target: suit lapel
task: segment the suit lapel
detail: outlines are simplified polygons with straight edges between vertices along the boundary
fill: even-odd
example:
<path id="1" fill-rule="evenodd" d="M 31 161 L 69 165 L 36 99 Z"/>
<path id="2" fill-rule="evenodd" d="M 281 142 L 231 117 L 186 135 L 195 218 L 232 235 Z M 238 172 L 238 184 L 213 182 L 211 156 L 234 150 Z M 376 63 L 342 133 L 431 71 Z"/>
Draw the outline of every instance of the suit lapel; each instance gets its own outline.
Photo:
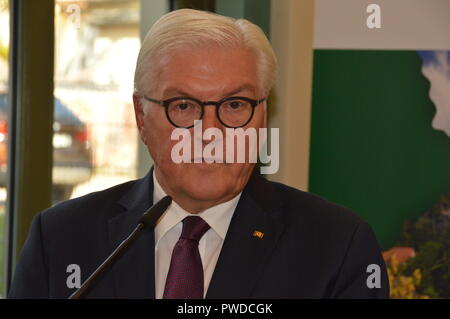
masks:
<path id="1" fill-rule="evenodd" d="M 278 215 L 281 202 L 271 184 L 258 175 L 254 173 L 244 190 L 229 227 L 216 267 L 207 292 L 206 298 L 250 298 L 258 279 L 262 274 L 265 264 L 272 253 L 284 228 Z"/>
<path id="2" fill-rule="evenodd" d="M 115 264 L 112 269 L 115 286 L 115 298 L 145 298 L 152 299 L 155 297 L 154 286 L 154 231 L 149 229 L 144 231 Z M 131 233 L 136 226 L 140 217 L 153 203 L 153 187 L 152 170 L 142 179 L 137 181 L 130 190 L 120 199 L 118 204 L 127 210 L 112 218 L 108 222 L 108 229 L 111 252 Z"/>

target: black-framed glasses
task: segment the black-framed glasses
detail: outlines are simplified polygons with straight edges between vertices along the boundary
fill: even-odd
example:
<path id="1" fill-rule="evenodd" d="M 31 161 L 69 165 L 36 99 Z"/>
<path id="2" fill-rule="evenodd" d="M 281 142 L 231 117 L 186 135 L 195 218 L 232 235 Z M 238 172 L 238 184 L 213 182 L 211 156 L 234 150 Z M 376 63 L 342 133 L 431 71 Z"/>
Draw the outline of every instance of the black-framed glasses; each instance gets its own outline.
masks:
<path id="1" fill-rule="evenodd" d="M 195 120 L 202 120 L 204 113 L 204 107 L 208 105 L 214 105 L 216 108 L 216 116 L 223 125 L 230 128 L 238 128 L 247 125 L 251 120 L 254 114 L 255 107 L 268 99 L 266 98 L 255 100 L 246 97 L 234 96 L 225 98 L 219 101 L 200 101 L 194 98 L 186 97 L 176 97 L 165 100 L 157 100 L 144 95 L 143 97 L 148 101 L 164 106 L 166 115 L 168 120 L 173 126 L 181 128 L 193 128 Z"/>

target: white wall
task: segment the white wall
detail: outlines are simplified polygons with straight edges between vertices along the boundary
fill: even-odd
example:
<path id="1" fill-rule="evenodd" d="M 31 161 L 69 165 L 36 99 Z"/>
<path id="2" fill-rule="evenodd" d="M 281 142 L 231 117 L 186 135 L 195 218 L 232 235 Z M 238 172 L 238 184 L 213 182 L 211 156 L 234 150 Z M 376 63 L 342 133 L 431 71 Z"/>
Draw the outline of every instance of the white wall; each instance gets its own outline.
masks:
<path id="1" fill-rule="evenodd" d="M 268 178 L 304 190 L 308 190 L 310 131 L 311 105 L 312 75 L 313 49 L 313 30 L 314 0 L 271 0 L 271 41 L 279 62 L 279 73 L 269 107 L 275 108 L 275 113 L 270 117 L 269 127 L 280 128 L 280 135 L 279 172 L 273 175 L 268 175 Z"/>

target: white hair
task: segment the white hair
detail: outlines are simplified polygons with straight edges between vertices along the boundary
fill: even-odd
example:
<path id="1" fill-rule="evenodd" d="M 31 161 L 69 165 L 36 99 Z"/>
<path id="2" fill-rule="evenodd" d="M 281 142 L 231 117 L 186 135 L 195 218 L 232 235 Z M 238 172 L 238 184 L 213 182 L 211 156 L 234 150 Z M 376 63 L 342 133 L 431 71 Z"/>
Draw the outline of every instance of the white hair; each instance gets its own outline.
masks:
<path id="1" fill-rule="evenodd" d="M 260 88 L 267 95 L 274 85 L 277 69 L 277 60 L 272 47 L 262 30 L 256 25 L 244 19 L 235 19 L 204 11 L 188 9 L 180 9 L 164 15 L 154 24 L 145 37 L 138 56 L 134 80 L 135 90 L 141 94 L 146 94 L 148 89 L 152 87 L 153 73 L 152 65 L 161 57 L 165 56 L 175 49 L 182 47 L 199 48 L 211 43 L 228 48 L 247 48 L 252 50 L 255 56 L 257 66 Z"/>

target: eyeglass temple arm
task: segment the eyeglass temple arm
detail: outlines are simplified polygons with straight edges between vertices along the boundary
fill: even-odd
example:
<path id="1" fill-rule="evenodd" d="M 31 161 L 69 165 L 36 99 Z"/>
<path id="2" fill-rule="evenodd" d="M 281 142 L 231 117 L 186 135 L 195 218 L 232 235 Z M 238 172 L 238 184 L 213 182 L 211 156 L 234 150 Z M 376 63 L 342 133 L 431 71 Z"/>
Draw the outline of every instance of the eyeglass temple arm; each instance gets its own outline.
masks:
<path id="1" fill-rule="evenodd" d="M 150 98 L 145 95 L 143 95 L 143 98 L 148 101 L 156 103 L 162 105 L 164 105 L 164 102 L 163 101 Z"/>
<path id="2" fill-rule="evenodd" d="M 267 97 L 264 98 L 256 101 L 257 102 L 256 105 L 257 105 L 267 100 Z"/>

